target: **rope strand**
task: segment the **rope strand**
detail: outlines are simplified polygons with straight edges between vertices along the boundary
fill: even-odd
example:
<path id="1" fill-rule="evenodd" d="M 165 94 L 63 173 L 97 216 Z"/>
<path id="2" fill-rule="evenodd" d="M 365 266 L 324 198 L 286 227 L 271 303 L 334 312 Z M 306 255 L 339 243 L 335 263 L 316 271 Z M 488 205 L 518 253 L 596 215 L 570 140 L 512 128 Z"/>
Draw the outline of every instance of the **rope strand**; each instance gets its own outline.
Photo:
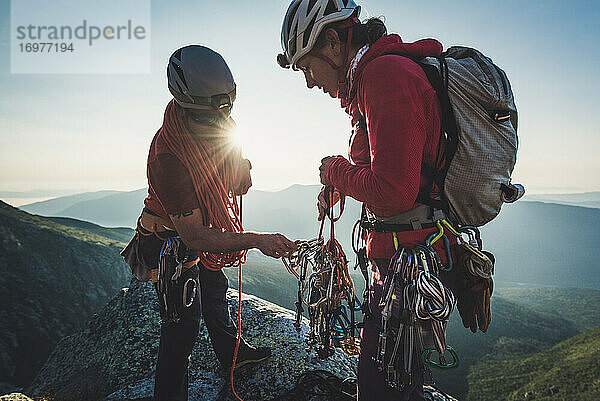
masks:
<path id="1" fill-rule="evenodd" d="M 190 174 L 196 195 L 204 210 L 204 221 L 207 226 L 232 232 L 243 232 L 241 207 L 233 193 L 235 170 L 232 159 L 218 154 L 223 149 L 218 149 L 212 141 L 194 139 L 184 120 L 183 109 L 172 100 L 166 108 L 161 134 L 168 148 L 184 165 Z M 210 270 L 218 270 L 224 267 L 238 267 L 245 262 L 247 251 L 239 251 L 226 254 L 218 254 L 206 252 L 199 252 L 199 256 L 203 265 Z M 218 166 L 222 167 L 220 172 Z"/>

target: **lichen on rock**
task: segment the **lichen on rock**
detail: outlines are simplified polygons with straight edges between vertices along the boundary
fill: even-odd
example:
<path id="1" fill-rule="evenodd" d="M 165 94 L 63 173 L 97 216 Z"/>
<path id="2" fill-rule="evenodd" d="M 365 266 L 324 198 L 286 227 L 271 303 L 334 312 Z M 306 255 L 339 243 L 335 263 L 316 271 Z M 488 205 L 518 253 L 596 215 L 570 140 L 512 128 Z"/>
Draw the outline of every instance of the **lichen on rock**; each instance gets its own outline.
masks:
<path id="1" fill-rule="evenodd" d="M 117 401 L 142 399 L 153 396 L 154 373 L 160 335 L 158 307 L 154 290 L 150 283 L 132 280 L 128 290 L 119 292 L 102 311 L 93 317 L 82 331 L 62 339 L 26 393 L 36 395 L 51 395 L 72 400 L 76 396 Z M 308 331 L 307 321 L 303 320 L 300 332 L 296 331 L 293 324 L 295 317 L 293 312 L 256 297 L 244 294 L 242 298 L 242 329 L 244 338 L 251 344 L 258 346 L 269 346 L 272 350 L 272 357 L 258 365 L 246 365 L 235 372 L 234 383 L 237 393 L 246 401 L 274 399 L 293 388 L 299 375 L 307 371 L 321 369 L 328 371 L 343 379 L 355 375 L 357 359 L 339 351 L 326 360 L 317 359 L 315 352 L 307 349 L 305 338 Z M 233 400 L 228 371 L 222 370 L 212 349 L 207 329 L 201 320 L 198 339 L 192 353 L 190 365 L 189 401 Z M 228 299 L 232 314 L 237 313 L 237 293 L 229 290 Z M 447 401 L 444 397 L 433 399 Z"/>
<path id="2" fill-rule="evenodd" d="M 155 366 L 159 340 L 159 316 L 154 289 L 149 283 L 132 280 L 129 290 L 121 292 L 110 301 L 102 311 L 93 317 L 82 331 L 64 338 L 57 346 L 26 393 L 35 395 L 50 394 L 67 397 L 82 392 L 102 394 L 106 395 L 122 390 L 108 399 L 117 400 L 119 395 L 125 396 L 124 391 L 131 391 L 142 383 L 146 383 L 146 389 L 150 389 Z M 253 296 L 242 295 L 242 328 L 244 337 L 250 344 L 271 347 L 273 356 L 261 364 L 241 368 L 234 378 L 236 390 L 247 401 L 268 399 L 293 387 L 297 375 L 305 370 L 324 369 L 342 377 L 353 376 L 356 360 L 340 351 L 326 361 L 317 359 L 314 353 L 307 350 L 304 339 L 308 329 L 305 320 L 299 333 L 293 327 L 294 313 L 269 302 Z M 208 399 L 192 397 L 194 393 L 215 393 L 222 400 L 230 390 L 227 381 L 227 372 L 219 371 L 219 364 L 211 346 L 207 328 L 201 320 L 199 336 L 192 354 L 190 366 L 190 399 Z M 237 292 L 229 291 L 228 296 L 232 314 L 237 312 Z"/>

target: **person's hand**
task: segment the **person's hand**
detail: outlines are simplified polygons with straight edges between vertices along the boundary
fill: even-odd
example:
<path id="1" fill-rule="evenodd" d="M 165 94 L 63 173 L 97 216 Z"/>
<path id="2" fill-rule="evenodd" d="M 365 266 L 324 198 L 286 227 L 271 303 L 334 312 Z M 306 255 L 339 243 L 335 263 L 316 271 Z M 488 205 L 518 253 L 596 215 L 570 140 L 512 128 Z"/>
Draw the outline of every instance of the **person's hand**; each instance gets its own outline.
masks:
<path id="1" fill-rule="evenodd" d="M 325 173 L 328 166 L 334 158 L 341 157 L 343 156 L 327 156 L 321 160 L 321 166 L 319 167 L 320 173 L 320 180 L 322 184 L 326 186 L 328 185 L 332 185 L 333 184 L 326 181 Z"/>
<path id="2" fill-rule="evenodd" d="M 251 174 L 250 171 L 252 167 L 250 161 L 247 159 L 242 159 L 238 165 L 235 177 L 236 177 L 234 192 L 237 195 L 245 195 L 248 191 L 252 184 Z"/>
<path id="3" fill-rule="evenodd" d="M 331 187 L 323 186 L 317 198 L 318 220 L 320 221 L 324 218 L 330 207 L 329 203 L 331 202 L 331 191 L 333 191 L 333 204 L 330 206 L 333 207 L 340 200 L 341 196 L 339 192 Z"/>
<path id="4" fill-rule="evenodd" d="M 275 258 L 279 258 L 288 254 L 298 249 L 296 243 L 290 240 L 283 235 L 278 233 L 274 234 L 268 233 L 263 234 L 259 234 L 259 239 L 257 247 L 261 252 L 267 256 Z"/>

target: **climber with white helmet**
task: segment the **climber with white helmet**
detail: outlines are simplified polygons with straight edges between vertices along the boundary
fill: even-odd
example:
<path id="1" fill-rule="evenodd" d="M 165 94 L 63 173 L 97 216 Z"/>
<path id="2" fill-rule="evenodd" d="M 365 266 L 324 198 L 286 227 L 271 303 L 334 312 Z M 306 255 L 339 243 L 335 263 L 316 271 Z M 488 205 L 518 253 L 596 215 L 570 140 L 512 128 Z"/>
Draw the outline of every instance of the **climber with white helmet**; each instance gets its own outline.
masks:
<path id="1" fill-rule="evenodd" d="M 349 196 L 363 203 L 367 213 L 382 219 L 418 209 L 428 198 L 435 198 L 438 187 L 425 172 L 425 166 L 439 166 L 445 145 L 440 136 L 440 108 L 436 93 L 423 70 L 414 60 L 441 55 L 443 45 L 431 38 L 405 44 L 397 34 L 388 35 L 384 24 L 379 18 L 371 18 L 362 23 L 359 19 L 360 7 L 352 0 L 293 0 L 283 20 L 281 36 L 283 52 L 276 57 L 280 66 L 303 72 L 308 89 L 317 87 L 332 97 L 340 100 L 342 108 L 349 114 L 353 129 L 350 141 L 349 160 L 342 156 L 326 156 L 318 169 L 323 187 L 332 186 L 340 196 Z M 362 333 L 358 372 L 359 400 L 423 400 L 423 373 L 419 363 L 414 363 L 410 379 L 401 386 L 390 386 L 385 374 L 375 364 L 380 329 L 382 289 L 390 260 L 397 246 L 410 247 L 422 242 L 436 230 L 432 220 L 426 214 L 402 230 L 389 231 L 370 229 L 367 235 L 367 255 L 374 275 Z M 328 206 L 322 190 L 318 200 L 319 215 L 322 219 Z M 445 263 L 446 253 L 440 248 L 440 255 Z"/>

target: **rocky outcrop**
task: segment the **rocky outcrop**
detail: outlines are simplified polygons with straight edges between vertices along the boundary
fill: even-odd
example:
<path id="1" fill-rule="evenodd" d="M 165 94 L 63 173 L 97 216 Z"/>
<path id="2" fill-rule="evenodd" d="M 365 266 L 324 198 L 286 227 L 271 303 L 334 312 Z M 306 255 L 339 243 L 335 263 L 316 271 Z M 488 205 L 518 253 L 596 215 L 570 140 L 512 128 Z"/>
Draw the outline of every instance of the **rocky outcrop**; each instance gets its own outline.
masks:
<path id="1" fill-rule="evenodd" d="M 111 300 L 103 310 L 91 320 L 82 332 L 64 338 L 57 346 L 26 393 L 36 395 L 51 394 L 59 397 L 72 398 L 74 394 L 83 394 L 87 397 L 93 394 L 107 395 L 120 389 L 124 390 L 108 398 L 112 400 L 123 399 L 130 392 L 151 394 L 152 380 L 159 339 L 159 320 L 154 291 L 151 285 L 133 280 L 129 288 Z M 242 299 L 244 336 L 249 343 L 270 346 L 274 355 L 267 361 L 254 368 L 241 368 L 235 379 L 236 390 L 246 401 L 267 399 L 292 387 L 299 372 L 314 369 L 325 369 L 341 377 L 354 375 L 355 362 L 352 358 L 340 352 L 326 361 L 319 360 L 305 349 L 304 337 L 307 331 L 306 324 L 298 334 L 293 325 L 294 313 L 258 298 L 246 295 Z M 191 376 L 191 400 L 226 399 L 230 391 L 225 375 L 218 372 L 218 360 L 212 351 L 206 327 L 201 322 L 199 337 L 193 352 L 190 366 Z M 232 290 L 229 295 L 233 314 L 238 303 L 235 294 Z"/>
<path id="2" fill-rule="evenodd" d="M 109 401 L 120 401 L 141 399 L 152 396 L 154 367 L 159 338 L 159 320 L 154 291 L 151 285 L 133 280 L 128 288 L 112 299 L 102 311 L 94 317 L 81 332 L 64 338 L 58 345 L 28 390 L 26 394 L 55 396 L 61 399 L 105 399 Z M 307 352 L 304 340 L 308 327 L 304 323 L 299 334 L 293 326 L 294 313 L 257 297 L 244 295 L 242 300 L 243 334 L 249 343 L 271 346 L 274 356 L 257 366 L 240 368 L 234 380 L 237 393 L 246 401 L 272 399 L 290 390 L 294 385 L 299 374 L 309 370 L 324 369 L 342 378 L 353 376 L 356 366 L 356 360 L 340 351 L 326 361 L 318 360 L 312 352 Z M 233 400 L 226 372 L 219 370 L 217 359 L 212 351 L 206 327 L 201 323 L 199 337 L 192 354 L 190 369 L 190 400 Z M 237 307 L 237 293 L 231 290 L 228 295 L 233 314 Z"/>
<path id="3" fill-rule="evenodd" d="M 12 393 L 1 396 L 0 397 L 0 401 L 34 401 L 34 400 L 21 393 Z"/>

